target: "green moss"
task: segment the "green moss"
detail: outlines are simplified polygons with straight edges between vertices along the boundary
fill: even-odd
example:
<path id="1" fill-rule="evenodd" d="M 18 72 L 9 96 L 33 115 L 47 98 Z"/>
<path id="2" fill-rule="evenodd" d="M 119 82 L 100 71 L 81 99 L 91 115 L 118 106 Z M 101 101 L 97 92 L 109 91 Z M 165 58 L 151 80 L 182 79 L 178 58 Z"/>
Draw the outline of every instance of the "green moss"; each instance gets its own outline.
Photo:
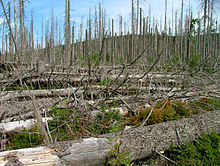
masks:
<path id="1" fill-rule="evenodd" d="M 28 130 L 24 129 L 20 132 L 14 132 L 8 133 L 8 137 L 9 139 L 8 143 L 6 145 L 7 149 L 14 150 L 12 149 L 17 149 L 26 148 L 35 147 L 43 143 L 43 139 L 42 135 L 34 133 L 39 131 L 37 130 L 39 129 Z"/>
<path id="2" fill-rule="evenodd" d="M 181 117 L 188 117 L 196 113 L 196 111 L 191 109 L 187 104 L 181 101 L 175 101 L 172 103 L 172 107 L 176 110 L 177 114 Z"/>
<path id="3" fill-rule="evenodd" d="M 198 100 L 191 102 L 186 103 L 186 102 L 175 100 L 170 100 L 170 99 L 162 101 L 159 101 L 154 108 L 146 124 L 146 125 L 150 125 L 154 124 L 168 121 L 172 120 L 176 120 L 185 117 L 189 117 L 202 111 L 212 111 L 220 108 L 220 99 L 216 98 L 217 99 L 203 98 Z M 152 108 L 151 107 L 149 108 L 140 110 L 139 114 L 131 115 L 126 120 L 126 125 L 135 125 L 135 126 L 140 124 L 146 119 Z"/>
<path id="4" fill-rule="evenodd" d="M 208 111 L 212 111 L 216 109 L 220 109 L 220 99 L 218 98 L 202 98 L 202 99 L 195 101 L 191 102 L 190 105 L 193 109 L 198 111 L 199 110 Z"/>
<path id="5" fill-rule="evenodd" d="M 209 135 L 204 135 L 196 141 L 182 145 L 181 147 L 174 145 L 172 147 L 169 151 L 166 152 L 166 155 L 173 160 L 179 163 L 177 164 L 180 165 L 205 165 L 203 166 L 209 165 L 216 166 L 220 164 L 220 135 L 215 133 L 213 133 Z"/>
<path id="6" fill-rule="evenodd" d="M 97 114 L 95 119 L 96 125 L 99 125 L 97 126 L 101 127 L 99 131 L 100 134 L 115 132 L 119 131 L 124 128 L 123 120 L 120 115 L 119 111 L 117 110 L 111 110 L 109 111 L 102 111 Z"/>

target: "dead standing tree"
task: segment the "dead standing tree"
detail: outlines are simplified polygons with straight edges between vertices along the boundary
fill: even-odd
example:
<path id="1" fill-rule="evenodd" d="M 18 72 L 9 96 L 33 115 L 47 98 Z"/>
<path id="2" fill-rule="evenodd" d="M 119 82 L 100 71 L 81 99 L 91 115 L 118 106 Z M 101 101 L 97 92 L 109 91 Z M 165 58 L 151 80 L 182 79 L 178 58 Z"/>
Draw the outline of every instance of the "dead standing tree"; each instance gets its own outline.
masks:
<path id="1" fill-rule="evenodd" d="M 64 64 L 64 65 L 68 65 L 68 67 L 71 63 L 71 34 L 70 30 L 71 32 L 70 16 L 70 0 L 66 0 L 65 18 L 65 46 L 64 44 L 65 48 L 65 57 L 64 57 L 66 60 Z"/>
<path id="2" fill-rule="evenodd" d="M 3 1 L 1 0 L 1 4 L 4 12 L 5 18 L 6 16 L 7 23 L 9 27 L 10 35 L 12 39 L 14 44 L 17 57 L 16 56 L 17 60 L 17 63 L 20 64 L 21 63 L 20 58 L 17 47 L 16 42 L 14 38 L 13 33 L 11 26 L 10 21 L 8 18 L 4 5 Z M 6 45 L 7 47 L 7 44 Z M 6 51 L 7 53 L 7 50 Z"/>

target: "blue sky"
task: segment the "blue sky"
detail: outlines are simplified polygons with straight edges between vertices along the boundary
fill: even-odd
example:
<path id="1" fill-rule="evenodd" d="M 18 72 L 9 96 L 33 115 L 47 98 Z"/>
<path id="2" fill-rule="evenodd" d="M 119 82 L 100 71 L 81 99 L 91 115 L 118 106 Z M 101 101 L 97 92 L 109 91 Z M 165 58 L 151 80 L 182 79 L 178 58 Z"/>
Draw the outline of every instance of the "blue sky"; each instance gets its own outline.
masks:
<path id="1" fill-rule="evenodd" d="M 102 4 L 103 8 L 105 8 L 107 13 L 107 17 L 114 18 L 117 23 L 119 12 L 123 16 L 123 20 L 130 20 L 131 4 L 131 0 L 71 0 L 71 20 L 75 22 L 76 28 L 77 30 L 81 21 L 81 17 L 84 16 L 84 26 L 86 23 L 86 19 L 89 14 L 89 7 L 94 15 L 94 6 L 98 7 L 99 2 L 103 3 Z M 54 15 L 60 17 L 58 18 L 63 19 L 65 14 L 65 0 L 29 0 L 30 3 L 26 3 L 25 7 L 26 13 L 26 20 L 27 24 L 30 24 L 30 12 L 32 8 L 34 12 L 34 22 L 35 22 L 34 26 L 35 32 L 38 30 L 40 36 L 41 31 L 41 27 L 42 19 L 46 20 L 50 18 L 51 10 L 53 7 Z M 164 18 L 164 0 L 140 0 L 141 4 L 139 5 L 142 7 L 144 16 L 148 16 L 148 12 L 149 4 L 151 7 L 151 14 L 157 18 L 159 23 L 161 17 Z M 184 0 L 185 12 L 189 9 L 189 1 L 194 12 L 194 17 L 196 17 L 198 12 L 200 8 L 199 0 Z M 168 16 L 171 17 L 172 5 L 174 6 L 174 10 L 177 10 L 180 15 L 181 0 L 168 0 Z M 216 4 L 216 13 L 219 22 L 220 10 L 220 0 L 215 0 Z M 4 0 L 5 4 L 9 0 Z"/>
<path id="2" fill-rule="evenodd" d="M 103 3 L 102 4 L 103 8 L 105 8 L 107 13 L 107 17 L 115 18 L 117 23 L 117 20 L 119 13 L 124 17 L 122 18 L 129 20 L 130 18 L 131 4 L 131 0 L 71 0 L 71 20 L 75 22 L 77 27 L 80 22 L 82 15 L 84 18 L 88 17 L 89 9 L 90 7 L 92 10 L 92 15 L 94 12 L 94 6 L 98 7 L 99 2 Z M 55 16 L 57 16 L 60 18 L 64 18 L 65 0 L 29 0 L 31 4 L 26 4 L 27 8 L 27 14 L 33 7 L 34 12 L 35 24 L 35 29 L 39 27 L 39 32 L 40 31 L 42 19 L 46 19 L 50 18 L 51 8 L 53 8 Z M 150 4 L 151 7 L 152 15 L 160 19 L 162 16 L 164 19 L 164 0 L 140 0 L 141 4 L 140 4 L 143 9 L 145 17 L 148 15 L 148 10 Z M 192 10 L 194 11 L 194 17 L 196 17 L 198 12 L 200 8 L 199 0 L 184 0 L 185 10 L 188 10 L 189 2 L 190 2 Z M 180 14 L 181 0 L 168 0 L 168 16 L 172 17 L 171 16 L 172 6 L 173 5 L 175 10 L 177 10 Z M 216 4 L 216 8 L 218 19 L 220 15 L 220 0 L 215 0 Z M 87 19 L 84 19 L 84 23 L 85 21 Z"/>

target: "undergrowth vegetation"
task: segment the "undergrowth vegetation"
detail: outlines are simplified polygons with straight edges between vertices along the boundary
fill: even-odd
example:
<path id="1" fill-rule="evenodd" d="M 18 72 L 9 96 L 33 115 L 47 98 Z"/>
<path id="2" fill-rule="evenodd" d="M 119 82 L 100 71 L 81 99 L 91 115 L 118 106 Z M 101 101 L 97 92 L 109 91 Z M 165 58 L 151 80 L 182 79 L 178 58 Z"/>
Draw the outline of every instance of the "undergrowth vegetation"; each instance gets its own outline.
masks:
<path id="1" fill-rule="evenodd" d="M 8 149 L 11 150 L 25 148 L 35 147 L 40 145 L 43 144 L 43 137 L 40 133 L 38 127 L 36 126 L 33 128 L 29 130 L 28 130 L 22 126 L 20 132 L 19 130 L 12 132 L 1 133 L 1 137 L 5 137 L 7 139 L 2 139 L 0 143 L 1 148 L 0 152 L 1 151 Z"/>
<path id="2" fill-rule="evenodd" d="M 212 133 L 209 135 L 204 135 L 198 139 L 196 141 L 185 144 L 184 143 L 181 147 L 177 145 L 172 145 L 172 147 L 166 152 L 166 156 L 175 161 L 179 163 L 177 164 L 182 166 L 191 165 L 198 165 L 209 166 L 207 165 L 218 166 L 220 163 L 220 134 Z"/>
<path id="3" fill-rule="evenodd" d="M 54 119 L 48 123 L 49 129 L 50 130 L 52 135 L 55 140 L 59 141 L 79 138 L 80 137 L 89 137 L 93 135 L 98 135 L 106 133 L 116 132 L 122 130 L 124 127 L 123 120 L 124 122 L 123 117 L 121 117 L 118 110 L 111 110 L 107 111 L 103 110 L 99 112 L 98 112 L 94 115 L 86 113 L 82 108 L 78 108 L 77 110 L 66 108 L 53 108 L 50 114 Z"/>
<path id="4" fill-rule="evenodd" d="M 130 113 L 123 117 L 118 109 L 109 109 L 106 104 L 100 111 L 93 112 L 89 112 L 82 108 L 75 109 L 67 106 L 66 108 L 52 108 L 48 116 L 53 117 L 53 121 L 48 121 L 48 126 L 53 142 L 59 141 L 70 140 L 94 136 L 107 133 L 117 132 L 123 130 L 125 126 L 138 126 L 144 121 L 151 111 L 152 107 L 142 109 L 136 113 Z M 191 116 L 192 115 L 215 110 L 220 108 L 220 99 L 216 98 L 202 98 L 198 100 L 188 102 L 177 100 L 173 100 L 169 99 L 158 102 L 154 108 L 150 117 L 145 125 L 150 125 Z M 215 155 L 214 149 L 218 148 L 219 153 L 219 135 L 214 134 L 209 137 L 203 137 L 204 141 L 197 141 L 199 144 L 192 143 L 182 146 L 183 148 L 190 149 L 189 153 L 184 149 L 179 149 L 174 145 L 169 152 L 170 157 L 176 160 L 181 160 L 183 164 L 189 160 L 180 157 L 182 156 L 193 153 L 196 150 L 204 151 L 204 153 L 192 155 L 189 161 L 195 162 L 195 164 L 199 164 L 201 162 L 206 162 L 209 160 L 208 156 L 206 160 L 200 159 L 198 155 L 202 156 L 207 155 Z M 1 142 L 1 150 L 25 148 L 34 147 L 43 144 L 43 138 L 37 127 L 36 127 L 31 130 L 22 129 L 20 132 L 14 132 L 2 133 L 1 137 L 7 138 L 7 142 Z M 124 154 L 116 154 L 117 151 L 112 151 L 112 158 L 109 164 L 123 161 L 122 163 L 126 163 L 123 157 L 127 156 Z M 216 147 L 208 147 L 213 145 L 211 141 L 217 142 Z M 208 150 L 202 150 L 203 146 L 207 146 Z M 197 146 L 203 143 L 206 143 L 206 145 Z M 212 157 L 210 160 L 218 160 Z M 196 157 L 198 157 L 198 161 Z"/>
<path id="5" fill-rule="evenodd" d="M 220 133 L 214 133 L 214 132 L 208 135 L 205 134 L 201 136 L 194 141 L 183 144 L 172 144 L 169 150 L 165 151 L 163 155 L 167 157 L 171 160 L 178 164 L 175 165 L 182 166 L 218 166 L 220 163 Z M 145 159 L 141 161 L 136 161 L 131 165 L 142 165 L 143 163 L 146 165 L 163 165 L 170 166 L 174 165 L 174 164 L 155 153 L 149 158 Z"/>
<path id="6" fill-rule="evenodd" d="M 158 102 L 154 109 L 153 110 L 146 124 L 146 125 L 150 125 L 154 124 L 168 121 L 172 120 L 176 120 L 181 118 L 188 117 L 195 114 L 201 113 L 205 111 L 212 111 L 220 108 L 220 99 L 206 98 L 201 98 L 201 99 L 193 101 L 188 102 L 184 102 L 179 100 L 173 100 L 169 99 Z M 152 108 L 153 107 L 151 107 L 140 110 L 138 114 L 132 115 L 127 118 L 126 119 L 126 125 L 134 125 L 136 126 L 143 122 L 146 119 Z"/>

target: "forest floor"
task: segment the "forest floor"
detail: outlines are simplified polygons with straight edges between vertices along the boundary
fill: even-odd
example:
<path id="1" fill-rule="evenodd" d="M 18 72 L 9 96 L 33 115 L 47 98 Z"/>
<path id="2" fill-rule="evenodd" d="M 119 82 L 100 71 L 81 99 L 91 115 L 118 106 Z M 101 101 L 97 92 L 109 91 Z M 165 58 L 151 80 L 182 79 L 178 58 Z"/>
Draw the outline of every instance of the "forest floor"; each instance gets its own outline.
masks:
<path id="1" fill-rule="evenodd" d="M 46 144 L 72 140 L 78 140 L 127 130 L 141 126 L 145 126 L 182 119 L 212 111 L 220 110 L 220 83 L 219 71 L 211 74 L 204 71 L 190 72 L 179 69 L 168 71 L 164 69 L 154 69 L 150 71 L 145 67 L 136 67 L 134 66 L 126 68 L 120 66 L 115 68 L 105 67 L 92 69 L 80 68 L 82 69 L 70 68 L 59 70 L 51 67 L 46 68 L 40 71 L 33 69 L 17 69 L 9 70 L 6 68 L 2 69 L 0 76 L 1 91 L 0 92 L 0 104 L 1 151 L 35 147 Z M 217 134 L 203 133 L 208 135 L 201 136 L 196 142 L 180 145 L 173 144 L 169 150 L 154 153 L 151 157 L 132 161 L 125 154 L 121 155 L 118 151 L 115 151 L 116 147 L 109 153 L 108 165 L 162 165 L 176 164 L 183 165 L 191 163 L 205 165 L 210 162 L 214 164 L 220 163 L 219 151 L 220 149 L 219 143 L 220 141 L 219 130 Z M 205 146 L 206 155 L 202 154 Z M 187 156 L 187 154 L 194 154 L 194 156 Z M 206 156 L 205 159 L 201 156 Z"/>

